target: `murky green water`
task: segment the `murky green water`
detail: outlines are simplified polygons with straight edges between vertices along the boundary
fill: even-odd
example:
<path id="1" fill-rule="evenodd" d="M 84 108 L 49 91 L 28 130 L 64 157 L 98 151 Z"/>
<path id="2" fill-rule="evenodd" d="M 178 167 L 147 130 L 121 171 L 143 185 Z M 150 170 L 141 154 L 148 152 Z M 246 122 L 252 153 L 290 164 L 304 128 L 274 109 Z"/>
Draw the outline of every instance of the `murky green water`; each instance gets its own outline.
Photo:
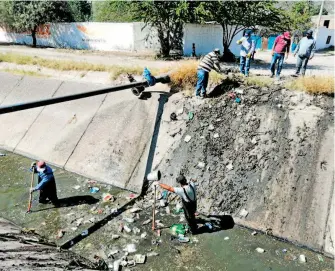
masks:
<path id="1" fill-rule="evenodd" d="M 126 244 L 133 243 L 137 246 L 137 253 L 158 252 L 159 256 L 149 257 L 144 265 L 137 265 L 131 270 L 229 270 L 233 271 L 246 270 L 318 270 L 322 271 L 333 270 L 333 261 L 323 256 L 321 262 L 318 254 L 274 239 L 268 236 L 260 234 L 252 236 L 251 231 L 237 227 L 233 229 L 211 233 L 207 233 L 191 237 L 191 242 L 183 245 L 176 240 L 170 240 L 169 229 L 163 229 L 160 237 L 151 232 L 151 224 L 141 226 L 141 222 L 151 217 L 151 208 L 140 212 L 135 218 L 136 222 L 128 224 L 130 228 L 137 227 L 141 230 L 140 234 L 126 233 L 118 233 L 119 224 L 127 224 L 121 221 L 122 215 L 116 217 L 76 244 L 70 249 L 93 260 L 95 254 L 105 258 L 112 249 L 122 250 Z M 35 229 L 37 233 L 60 245 L 73 238 L 111 213 L 111 209 L 121 207 L 129 201 L 130 192 L 124 191 L 111 186 L 99 184 L 93 184 L 101 189 L 97 194 L 91 194 L 88 187 L 88 179 L 62 170 L 54 167 L 59 198 L 72 198 L 73 206 L 54 208 L 51 204 L 43 205 L 38 203 L 38 193 L 34 194 L 32 213 L 26 214 L 28 202 L 31 173 L 28 170 L 31 160 L 8 152 L 6 156 L 0 158 L 0 216 L 10 220 L 23 227 Z M 179 217 L 166 216 L 163 212 L 159 212 L 157 216 L 167 227 L 173 223 L 178 223 Z M 104 203 L 101 198 L 104 192 L 109 192 L 117 198 L 114 202 Z M 89 199 L 91 204 L 84 203 L 73 197 L 84 196 Z M 298 259 L 300 254 L 304 254 L 307 259 L 307 263 L 300 263 Z M 65 231 L 65 235 L 58 239 L 57 232 L 61 229 Z M 261 254 L 254 250 L 258 247 L 264 248 L 265 252 Z M 148 234 L 147 239 L 141 239 L 139 235 L 144 232 Z M 115 241 L 111 238 L 114 233 L 122 236 Z M 108 264 L 113 264 L 113 257 L 105 259 Z M 123 251 L 115 255 L 115 259 L 121 258 Z M 156 240 L 158 244 L 152 246 L 152 240 Z M 77 222 L 83 220 L 78 227 Z M 229 237 L 228 241 L 223 239 Z M 284 248 L 288 252 L 283 252 Z"/>

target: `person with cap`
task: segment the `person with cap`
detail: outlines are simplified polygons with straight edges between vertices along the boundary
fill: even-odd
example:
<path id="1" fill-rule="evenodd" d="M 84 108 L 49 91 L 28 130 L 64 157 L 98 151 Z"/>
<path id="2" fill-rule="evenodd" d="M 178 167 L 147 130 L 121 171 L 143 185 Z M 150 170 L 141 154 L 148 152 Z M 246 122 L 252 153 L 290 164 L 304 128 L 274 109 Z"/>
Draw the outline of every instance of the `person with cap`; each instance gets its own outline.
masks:
<path id="1" fill-rule="evenodd" d="M 246 30 L 244 36 L 236 42 L 237 44 L 241 45 L 240 56 L 240 73 L 246 76 L 247 77 L 249 76 L 250 62 L 255 50 L 255 41 L 251 39 L 251 30 Z"/>
<path id="2" fill-rule="evenodd" d="M 31 171 L 38 174 L 38 185 L 30 190 L 30 194 L 31 193 L 40 190 L 39 203 L 47 203 L 49 199 L 51 201 L 53 205 L 57 206 L 58 204 L 58 200 L 57 193 L 56 184 L 54 176 L 53 171 L 44 161 L 39 161 L 37 163 L 35 162 L 34 161 L 31 165 Z"/>
<path id="3" fill-rule="evenodd" d="M 205 98 L 208 84 L 209 72 L 213 69 L 218 72 L 221 73 L 222 71 L 220 67 L 219 62 L 220 49 L 216 48 L 211 52 L 204 56 L 199 65 L 197 71 L 197 82 L 196 87 L 195 94 L 197 98 Z"/>
<path id="4" fill-rule="evenodd" d="M 312 59 L 314 56 L 316 45 L 315 39 L 313 37 L 313 31 L 309 29 L 306 33 L 306 36 L 301 39 L 297 46 L 295 50 L 294 55 L 295 57 L 298 53 L 296 68 L 296 71 L 294 75 L 295 76 L 299 76 L 301 69 L 301 73 L 303 77 L 304 76 L 306 71 L 308 61 Z"/>
<path id="5" fill-rule="evenodd" d="M 274 44 L 272 48 L 272 59 L 270 67 L 271 73 L 271 77 L 272 79 L 275 75 L 275 70 L 277 62 L 278 62 L 278 64 L 276 74 L 276 78 L 280 80 L 280 75 L 284 61 L 283 60 L 288 58 L 290 50 L 291 43 L 291 39 L 290 32 L 285 32 L 281 35 L 280 35 L 275 39 Z M 285 57 L 285 52 L 286 54 L 286 58 Z"/>
<path id="6" fill-rule="evenodd" d="M 176 194 L 181 198 L 184 211 L 185 217 L 190 228 L 191 233 L 195 234 L 198 231 L 195 215 L 197 207 L 196 188 L 194 182 L 190 181 L 188 182 L 185 177 L 186 176 L 180 175 L 176 180 L 180 187 L 172 187 L 168 185 L 164 184 L 161 183 L 157 181 L 152 184 L 154 185 L 158 185 L 162 188 Z"/>

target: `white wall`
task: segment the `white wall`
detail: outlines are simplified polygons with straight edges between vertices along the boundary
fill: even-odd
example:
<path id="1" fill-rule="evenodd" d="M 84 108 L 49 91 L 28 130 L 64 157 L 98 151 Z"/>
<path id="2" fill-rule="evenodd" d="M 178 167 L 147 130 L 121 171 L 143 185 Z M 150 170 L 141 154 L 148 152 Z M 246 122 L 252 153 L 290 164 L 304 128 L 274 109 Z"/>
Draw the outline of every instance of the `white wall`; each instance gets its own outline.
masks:
<path id="1" fill-rule="evenodd" d="M 144 28 L 145 24 L 140 22 L 138 23 L 133 23 L 133 35 L 134 51 L 151 51 L 158 52 L 160 48 L 160 45 L 157 34 L 157 30 L 154 28 L 149 27 L 145 27 Z"/>
<path id="2" fill-rule="evenodd" d="M 330 46 L 334 46 L 334 42 L 335 36 L 334 32 L 335 32 L 333 29 L 329 29 L 325 27 L 320 27 L 317 36 L 316 44 L 316 48 L 317 50 L 330 47 Z M 327 38 L 329 36 L 331 36 L 331 39 L 329 44 L 326 44 Z"/>

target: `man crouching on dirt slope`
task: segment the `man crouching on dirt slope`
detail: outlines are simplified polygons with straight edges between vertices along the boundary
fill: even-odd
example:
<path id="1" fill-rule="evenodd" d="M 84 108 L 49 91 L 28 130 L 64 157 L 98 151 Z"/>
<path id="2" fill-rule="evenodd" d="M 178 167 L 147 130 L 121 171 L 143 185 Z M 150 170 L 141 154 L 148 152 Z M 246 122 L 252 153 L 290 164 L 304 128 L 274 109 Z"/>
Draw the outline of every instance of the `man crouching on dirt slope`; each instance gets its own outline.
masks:
<path id="1" fill-rule="evenodd" d="M 197 232 L 197 224 L 195 218 L 195 214 L 197 207 L 196 190 L 195 185 L 192 181 L 188 182 L 187 182 L 186 178 L 182 175 L 180 175 L 176 180 L 180 185 L 182 187 L 172 187 L 168 185 L 160 183 L 157 181 L 152 184 L 157 185 L 158 185 L 162 188 L 178 195 L 181 197 L 184 211 L 185 217 L 190 228 L 191 233 L 194 234 Z"/>

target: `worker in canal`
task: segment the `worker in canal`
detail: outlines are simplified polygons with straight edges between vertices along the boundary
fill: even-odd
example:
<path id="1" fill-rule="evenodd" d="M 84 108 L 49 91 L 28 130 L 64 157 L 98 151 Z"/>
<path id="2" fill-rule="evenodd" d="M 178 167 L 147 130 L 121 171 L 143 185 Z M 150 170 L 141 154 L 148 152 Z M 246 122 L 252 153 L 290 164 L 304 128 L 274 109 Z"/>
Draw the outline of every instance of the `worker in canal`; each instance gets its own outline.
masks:
<path id="1" fill-rule="evenodd" d="M 185 217 L 190 228 L 191 233 L 194 234 L 196 233 L 198 229 L 195 217 L 196 209 L 197 209 L 196 188 L 194 182 L 190 181 L 188 182 L 185 177 L 186 176 L 180 175 L 176 180 L 180 187 L 172 187 L 168 185 L 164 184 L 161 183 L 157 181 L 152 184 L 159 186 L 158 185 L 162 188 L 178 195 L 179 195 L 182 201 Z"/>
<path id="2" fill-rule="evenodd" d="M 56 184 L 54 176 L 53 171 L 44 161 L 39 161 L 37 163 L 35 162 L 34 161 L 31 165 L 31 171 L 38 174 L 38 185 L 33 188 L 31 188 L 30 193 L 40 190 L 39 203 L 44 204 L 49 202 L 47 201 L 51 201 L 53 205 L 58 206 L 59 204 L 57 193 Z"/>

